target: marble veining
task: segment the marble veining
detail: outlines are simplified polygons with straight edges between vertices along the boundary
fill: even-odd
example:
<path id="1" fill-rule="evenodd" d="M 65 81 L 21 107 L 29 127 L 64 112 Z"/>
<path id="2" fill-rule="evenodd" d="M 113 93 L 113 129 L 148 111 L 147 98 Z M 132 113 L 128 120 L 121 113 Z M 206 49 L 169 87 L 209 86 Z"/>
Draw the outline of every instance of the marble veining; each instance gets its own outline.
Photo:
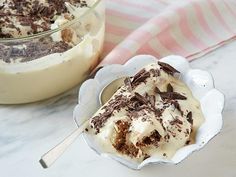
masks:
<path id="1" fill-rule="evenodd" d="M 114 177 L 127 176 L 131 177 L 174 176 L 193 176 L 236 177 L 236 143 L 235 139 L 236 135 L 236 81 L 235 77 L 236 73 L 236 41 L 231 43 L 192 62 L 193 67 L 210 71 L 215 79 L 215 84 L 217 88 L 225 94 L 226 100 L 224 112 L 223 111 L 224 124 L 222 132 L 200 151 L 195 153 L 178 165 L 177 166 L 153 165 L 146 167 L 139 171 L 134 171 L 127 168 L 114 161 L 99 156 L 89 149 L 81 136 L 76 141 L 60 159 L 50 168 L 45 170 L 39 165 L 38 161 L 41 155 L 56 144 L 77 127 L 72 118 L 72 112 L 77 102 L 77 96 L 78 88 L 73 89 L 60 96 L 41 102 L 31 104 L 7 106 L 0 106 L 0 177 L 61 177 L 68 176 L 72 177 L 83 176 L 93 176 Z"/>

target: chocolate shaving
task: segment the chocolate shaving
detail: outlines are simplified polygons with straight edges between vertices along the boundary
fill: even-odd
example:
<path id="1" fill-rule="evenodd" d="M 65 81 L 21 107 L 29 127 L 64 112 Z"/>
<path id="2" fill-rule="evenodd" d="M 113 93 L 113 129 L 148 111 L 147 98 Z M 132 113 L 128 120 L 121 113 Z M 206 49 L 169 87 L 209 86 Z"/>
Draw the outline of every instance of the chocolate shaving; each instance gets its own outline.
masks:
<path id="1" fill-rule="evenodd" d="M 147 70 L 143 69 L 141 70 L 137 73 L 135 74 L 133 78 L 133 82 L 135 82 L 139 77 L 143 75 L 146 71 Z"/>
<path id="2" fill-rule="evenodd" d="M 103 125 L 104 127 L 104 122 L 106 121 L 105 117 L 100 116 L 96 116 L 92 118 L 91 123 L 93 124 L 92 127 L 93 128 L 97 131 L 94 133 L 98 134 L 100 131 L 100 129 Z"/>
<path id="3" fill-rule="evenodd" d="M 111 107 L 107 107 L 105 111 L 102 115 L 106 117 L 110 116 L 112 114 L 113 110 L 113 108 Z"/>
<path id="4" fill-rule="evenodd" d="M 102 108 L 104 111 L 103 113 L 97 116 L 93 117 L 91 123 L 92 123 L 94 128 L 96 131 L 96 133 L 99 133 L 101 128 L 105 125 L 106 122 L 110 117 L 113 114 L 114 110 L 118 110 L 118 111 L 122 108 L 128 106 L 129 102 L 129 100 L 125 97 L 121 95 L 120 95 L 118 96 L 117 96 L 113 99 L 108 102 L 109 106 L 106 106 Z"/>
<path id="5" fill-rule="evenodd" d="M 189 141 L 188 139 L 185 144 L 188 145 L 191 143 L 190 139 Z"/>
<path id="6" fill-rule="evenodd" d="M 171 123 L 169 124 L 173 125 L 178 124 L 182 125 L 184 123 L 182 121 L 178 119 L 175 119 L 169 122 Z"/>
<path id="7" fill-rule="evenodd" d="M 180 73 L 180 72 L 171 66 L 169 64 L 158 61 L 158 64 L 162 67 L 160 68 L 168 74 L 173 75 L 175 74 L 173 73 Z"/>
<path id="8" fill-rule="evenodd" d="M 179 93 L 175 92 L 171 92 L 166 95 L 164 93 L 163 98 L 167 97 L 165 98 L 176 99 L 181 100 L 185 100 L 188 98 L 184 96 Z"/>
<path id="9" fill-rule="evenodd" d="M 188 137 L 190 134 L 189 128 L 188 130 L 187 128 L 185 132 L 184 130 L 185 137 Z"/>
<path id="10" fill-rule="evenodd" d="M 158 87 L 155 87 L 154 91 L 159 94 L 161 94 L 162 93 Z"/>
<path id="11" fill-rule="evenodd" d="M 133 94 L 135 94 L 133 98 L 134 99 L 138 100 L 139 102 L 143 104 L 147 104 L 148 102 L 145 97 L 136 92 Z M 131 99 L 132 101 L 132 98 Z"/>
<path id="12" fill-rule="evenodd" d="M 128 89 L 131 93 L 132 89 L 132 86 L 131 81 L 129 77 L 128 77 L 124 80 L 124 84 L 128 87 Z"/>
<path id="13" fill-rule="evenodd" d="M 160 75 L 160 70 L 156 69 L 150 69 L 150 73 L 155 77 L 161 76 Z"/>
<path id="14" fill-rule="evenodd" d="M 170 138 L 170 135 L 168 134 L 167 133 L 164 137 L 164 139 L 168 142 Z"/>
<path id="15" fill-rule="evenodd" d="M 25 62 L 29 61 L 54 53 L 61 53 L 72 48 L 67 43 L 60 41 L 61 42 L 46 41 L 41 40 L 37 41 L 33 41 L 25 42 L 24 45 L 25 46 L 24 48 L 20 48 L 13 46 L 1 45 L 0 43 L 0 59 L 1 59 L 6 62 L 7 61 L 9 61 L 21 58 L 20 62 Z"/>
<path id="16" fill-rule="evenodd" d="M 191 124 L 193 124 L 192 114 L 191 110 L 187 115 L 186 118 L 187 116 L 187 121 Z"/>
<path id="17" fill-rule="evenodd" d="M 154 111 L 157 118 L 158 116 L 158 118 L 162 116 L 162 113 L 165 111 L 162 109 L 155 109 Z"/>
<path id="18" fill-rule="evenodd" d="M 143 160 L 143 161 L 150 157 L 150 155 L 146 154 L 145 153 Z"/>
<path id="19" fill-rule="evenodd" d="M 174 101 L 170 103 L 173 104 L 177 110 L 181 113 L 181 116 L 183 116 L 183 111 L 182 111 L 179 103 L 177 102 L 179 101 Z"/>
<path id="20" fill-rule="evenodd" d="M 149 101 L 152 107 L 155 109 L 155 99 L 156 99 L 154 95 L 152 95 L 149 97 Z"/>
<path id="21" fill-rule="evenodd" d="M 173 88 L 171 84 L 169 83 L 167 86 L 167 92 L 173 92 Z"/>
<path id="22" fill-rule="evenodd" d="M 145 82 L 145 81 L 149 76 L 150 78 L 150 73 L 148 72 L 144 69 L 143 69 L 137 73 L 133 78 L 132 82 L 131 83 L 133 87 L 138 85 L 139 83 L 144 82 Z"/>
<path id="23" fill-rule="evenodd" d="M 159 90 L 160 89 L 156 87 L 154 91 L 159 94 L 160 94 L 161 97 L 164 101 L 164 99 L 173 100 L 185 100 L 188 98 L 186 97 L 185 96 L 180 94 L 181 93 L 173 92 L 162 92 Z"/>

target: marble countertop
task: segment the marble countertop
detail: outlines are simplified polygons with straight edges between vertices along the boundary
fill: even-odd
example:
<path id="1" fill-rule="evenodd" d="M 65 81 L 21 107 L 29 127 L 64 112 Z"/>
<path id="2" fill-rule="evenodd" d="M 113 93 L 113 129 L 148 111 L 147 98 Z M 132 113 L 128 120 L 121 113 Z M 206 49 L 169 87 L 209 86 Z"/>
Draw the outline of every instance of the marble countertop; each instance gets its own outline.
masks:
<path id="1" fill-rule="evenodd" d="M 166 177 L 173 176 L 212 177 L 236 177 L 236 142 L 234 138 L 236 137 L 236 41 L 229 44 L 199 59 L 192 62 L 192 66 L 210 71 L 215 79 L 215 83 L 216 87 L 225 94 L 226 98 L 225 108 L 223 113 L 224 125 L 221 133 L 216 137 L 202 150 L 193 154 L 180 164 L 175 166 L 159 165 L 153 165 L 146 167 L 139 171 L 134 171 L 125 167 L 114 161 L 99 156 L 89 149 L 81 136 L 50 169 L 43 169 L 38 162 L 40 156 L 55 145 L 77 127 L 72 118 L 72 111 L 77 102 L 77 97 L 78 87 L 64 94 L 52 99 L 38 103 L 24 105 L 10 106 L 0 106 L 0 177 L 69 177 L 84 176 L 89 177 L 93 176 L 114 177 L 126 176 L 133 177 L 143 177 L 159 176 Z"/>

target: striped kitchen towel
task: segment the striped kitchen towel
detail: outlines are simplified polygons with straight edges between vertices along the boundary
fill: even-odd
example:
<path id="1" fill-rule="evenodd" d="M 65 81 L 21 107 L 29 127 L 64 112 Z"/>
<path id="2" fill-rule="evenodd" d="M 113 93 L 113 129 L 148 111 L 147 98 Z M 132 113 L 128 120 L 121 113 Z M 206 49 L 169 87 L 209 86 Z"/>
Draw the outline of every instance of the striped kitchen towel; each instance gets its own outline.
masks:
<path id="1" fill-rule="evenodd" d="M 176 54 L 181 55 L 191 60 L 203 55 L 224 44 L 235 39 L 236 33 L 236 0 L 106 0 L 106 33 L 103 56 L 104 60 L 99 65 L 118 63 L 124 63 L 131 57 L 137 54 L 150 54 L 160 58 L 172 54 Z"/>

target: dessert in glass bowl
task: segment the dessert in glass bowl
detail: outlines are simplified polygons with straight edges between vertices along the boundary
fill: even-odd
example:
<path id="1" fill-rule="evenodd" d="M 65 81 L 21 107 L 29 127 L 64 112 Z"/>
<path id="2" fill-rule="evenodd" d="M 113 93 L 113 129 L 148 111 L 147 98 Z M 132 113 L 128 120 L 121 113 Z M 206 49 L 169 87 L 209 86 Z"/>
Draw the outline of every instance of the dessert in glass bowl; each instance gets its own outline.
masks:
<path id="1" fill-rule="evenodd" d="M 97 63 L 102 49 L 104 37 L 104 3 L 100 0 L 88 0 L 84 1 L 76 0 L 24 0 L 20 1 L 10 0 L 0 0 L 0 83 L 0 104 L 12 104 L 33 102 L 51 97 L 59 94 L 71 88 L 84 80 Z"/>

